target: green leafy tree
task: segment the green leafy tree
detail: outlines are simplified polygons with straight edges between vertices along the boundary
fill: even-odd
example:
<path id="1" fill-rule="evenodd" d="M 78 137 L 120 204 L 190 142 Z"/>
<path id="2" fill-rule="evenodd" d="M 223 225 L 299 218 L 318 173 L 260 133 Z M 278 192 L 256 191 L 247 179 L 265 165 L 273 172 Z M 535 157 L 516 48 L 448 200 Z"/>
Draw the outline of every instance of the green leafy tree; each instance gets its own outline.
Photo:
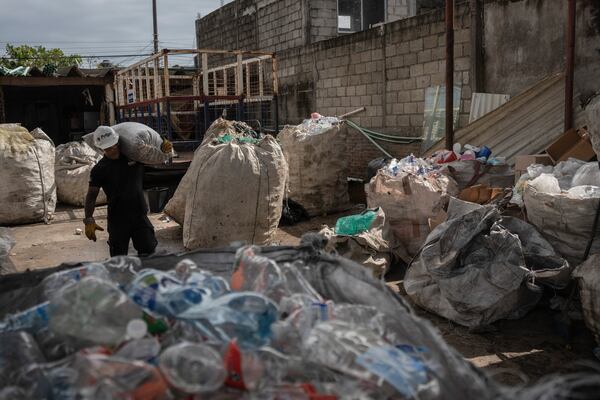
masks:
<path id="1" fill-rule="evenodd" d="M 81 57 L 78 55 L 65 55 L 61 49 L 57 48 L 47 49 L 42 46 L 31 46 L 27 45 L 15 46 L 6 43 L 6 55 L 0 57 L 0 65 L 10 69 L 22 66 L 37 67 L 41 69 L 49 65 L 57 67 L 79 65 L 81 62 Z"/>

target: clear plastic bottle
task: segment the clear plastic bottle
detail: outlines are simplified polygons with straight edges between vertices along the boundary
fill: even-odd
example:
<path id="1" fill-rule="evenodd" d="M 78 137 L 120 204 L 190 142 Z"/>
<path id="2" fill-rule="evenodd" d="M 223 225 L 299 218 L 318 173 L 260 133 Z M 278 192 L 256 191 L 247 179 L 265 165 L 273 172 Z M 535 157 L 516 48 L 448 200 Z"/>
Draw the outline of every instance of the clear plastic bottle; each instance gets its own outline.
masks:
<path id="1" fill-rule="evenodd" d="M 170 347 L 161 354 L 159 362 L 159 367 L 170 384 L 177 389 L 185 393 L 203 393 L 215 391 L 223 385 L 226 377 L 226 373 L 222 357 L 217 351 L 207 345 L 187 342 L 184 342 Z"/>
<path id="2" fill-rule="evenodd" d="M 50 302 L 48 312 L 50 319 L 50 329 L 58 334 L 71 336 L 97 344 L 116 345 L 126 339 L 127 327 L 130 321 L 142 318 L 142 310 L 127 297 L 117 286 L 110 282 L 93 276 L 83 278 L 80 282 L 65 287 L 54 295 Z"/>
<path id="3" fill-rule="evenodd" d="M 188 320 L 208 338 L 226 343 L 237 337 L 240 348 L 245 349 L 257 348 L 268 343 L 271 336 L 271 325 L 278 319 L 278 309 L 276 304 L 268 298 L 257 293 L 249 292 L 228 293 L 218 298 L 191 308 L 179 316 L 179 318 Z"/>
<path id="4" fill-rule="evenodd" d="M 48 316 L 48 302 L 43 303 L 18 313 L 10 315 L 0 322 L 0 333 L 5 332 L 18 331 L 23 330 L 34 333 L 48 326 L 49 317 Z"/>
<path id="5" fill-rule="evenodd" d="M 229 291 L 229 286 L 225 280 L 202 271 L 179 271 L 180 277 L 175 274 L 151 269 L 141 270 L 129 286 L 128 295 L 134 302 L 149 312 L 163 316 L 176 317 L 191 307 L 200 304 L 206 299 L 218 297 Z"/>

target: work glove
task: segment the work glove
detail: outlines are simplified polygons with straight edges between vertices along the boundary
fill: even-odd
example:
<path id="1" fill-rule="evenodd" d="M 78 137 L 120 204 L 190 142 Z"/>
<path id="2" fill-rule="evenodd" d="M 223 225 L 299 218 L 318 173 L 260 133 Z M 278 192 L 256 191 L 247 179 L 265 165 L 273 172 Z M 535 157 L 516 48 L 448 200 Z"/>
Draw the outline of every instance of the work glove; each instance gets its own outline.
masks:
<path id="1" fill-rule="evenodd" d="M 173 146 L 171 142 L 169 140 L 165 139 L 164 139 L 161 145 L 161 151 L 166 154 L 171 153 L 173 150 Z"/>
<path id="2" fill-rule="evenodd" d="M 94 222 L 96 221 L 92 218 L 85 218 L 84 221 L 85 229 L 85 233 L 86 237 L 90 240 L 96 241 L 97 240 L 96 235 L 96 231 L 103 231 L 105 230 Z"/>

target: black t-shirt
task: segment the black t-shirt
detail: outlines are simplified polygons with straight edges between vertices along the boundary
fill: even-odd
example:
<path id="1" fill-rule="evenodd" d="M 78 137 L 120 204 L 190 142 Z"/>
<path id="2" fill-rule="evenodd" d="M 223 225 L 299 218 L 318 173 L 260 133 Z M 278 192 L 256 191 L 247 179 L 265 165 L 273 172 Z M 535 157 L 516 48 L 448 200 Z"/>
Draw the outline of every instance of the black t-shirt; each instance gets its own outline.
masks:
<path id="1" fill-rule="evenodd" d="M 116 216 L 120 217 L 146 215 L 148 210 L 143 191 L 143 179 L 144 169 L 142 164 L 133 162 L 121 155 L 119 159 L 114 160 L 104 157 L 91 169 L 89 186 L 100 187 L 104 190 L 108 200 L 108 217 Z"/>

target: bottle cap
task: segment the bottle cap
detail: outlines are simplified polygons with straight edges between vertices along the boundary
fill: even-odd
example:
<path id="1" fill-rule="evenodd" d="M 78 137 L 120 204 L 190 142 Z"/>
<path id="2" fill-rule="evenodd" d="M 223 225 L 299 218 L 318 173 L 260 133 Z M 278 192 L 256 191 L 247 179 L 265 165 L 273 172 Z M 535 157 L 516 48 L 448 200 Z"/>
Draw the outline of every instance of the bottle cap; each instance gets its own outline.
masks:
<path id="1" fill-rule="evenodd" d="M 140 339 L 144 337 L 147 333 L 147 326 L 145 322 L 141 319 L 133 319 L 128 322 L 127 326 L 126 331 L 127 338 L 132 339 Z"/>

